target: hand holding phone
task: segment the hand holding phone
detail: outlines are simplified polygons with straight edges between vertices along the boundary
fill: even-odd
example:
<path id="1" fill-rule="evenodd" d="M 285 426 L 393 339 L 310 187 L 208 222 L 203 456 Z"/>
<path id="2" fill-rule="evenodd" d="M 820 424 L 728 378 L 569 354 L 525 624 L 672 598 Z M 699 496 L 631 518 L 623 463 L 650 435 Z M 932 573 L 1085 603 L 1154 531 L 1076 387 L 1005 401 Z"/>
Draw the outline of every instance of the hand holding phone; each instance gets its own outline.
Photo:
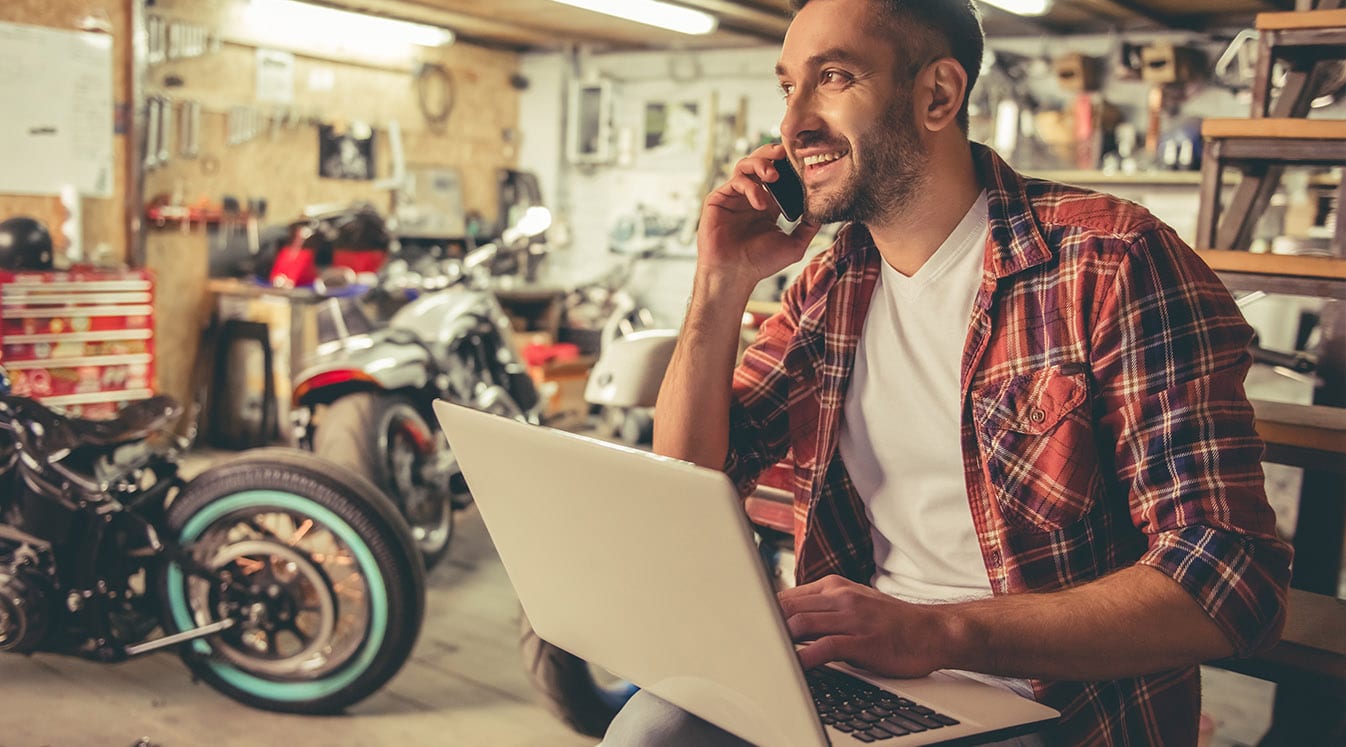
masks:
<path id="1" fill-rule="evenodd" d="M 779 175 L 775 182 L 763 182 L 768 191 L 772 196 L 786 220 L 793 223 L 801 219 L 804 207 L 804 190 L 800 178 L 788 158 L 773 159 L 773 165 Z"/>

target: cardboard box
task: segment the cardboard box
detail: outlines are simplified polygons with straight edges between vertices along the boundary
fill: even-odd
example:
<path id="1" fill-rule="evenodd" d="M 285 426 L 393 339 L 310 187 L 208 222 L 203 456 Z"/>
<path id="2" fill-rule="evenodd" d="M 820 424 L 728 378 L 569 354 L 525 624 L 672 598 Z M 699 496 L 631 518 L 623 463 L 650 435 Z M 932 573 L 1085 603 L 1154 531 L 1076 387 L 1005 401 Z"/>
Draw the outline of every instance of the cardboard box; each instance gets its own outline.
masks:
<path id="1" fill-rule="evenodd" d="M 582 417 L 589 408 L 583 396 L 589 373 L 597 358 L 593 356 L 582 356 L 577 358 L 561 361 L 553 361 L 539 366 L 530 366 L 528 370 L 545 402 L 543 410 L 547 416 L 553 417 L 561 415 Z"/>
<path id="2" fill-rule="evenodd" d="M 1146 83 L 1155 84 L 1184 83 L 1200 77 L 1204 72 L 1204 57 L 1200 51 L 1190 47 L 1178 47 L 1168 42 L 1157 42 L 1142 49 L 1142 78 Z"/>
<path id="3" fill-rule="evenodd" d="M 1100 59 L 1077 53 L 1070 53 L 1057 58 L 1055 68 L 1058 83 L 1063 90 L 1078 92 L 1090 92 L 1099 90 L 1101 83 L 1101 63 Z"/>

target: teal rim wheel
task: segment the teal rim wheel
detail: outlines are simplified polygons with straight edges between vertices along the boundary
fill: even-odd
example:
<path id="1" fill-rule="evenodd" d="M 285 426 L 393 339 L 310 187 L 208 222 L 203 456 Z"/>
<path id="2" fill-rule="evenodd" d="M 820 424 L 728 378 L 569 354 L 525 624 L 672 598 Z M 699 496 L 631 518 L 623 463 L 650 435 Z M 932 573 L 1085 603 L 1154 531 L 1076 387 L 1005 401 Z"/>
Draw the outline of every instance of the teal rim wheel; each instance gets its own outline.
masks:
<path id="1" fill-rule="evenodd" d="M 288 702 L 312 700 L 330 695 L 353 683 L 374 662 L 388 629 L 388 593 L 373 553 L 351 526 L 332 511 L 308 499 L 284 491 L 255 490 L 236 493 L 208 503 L 188 519 L 180 535 L 181 546 L 198 562 L 213 569 L 227 584 L 187 575 L 175 564 L 167 569 L 167 596 L 173 624 L 183 631 L 231 617 L 239 622 L 221 634 L 190 643 L 196 653 L 210 657 L 208 666 L 226 683 L 261 698 Z"/>

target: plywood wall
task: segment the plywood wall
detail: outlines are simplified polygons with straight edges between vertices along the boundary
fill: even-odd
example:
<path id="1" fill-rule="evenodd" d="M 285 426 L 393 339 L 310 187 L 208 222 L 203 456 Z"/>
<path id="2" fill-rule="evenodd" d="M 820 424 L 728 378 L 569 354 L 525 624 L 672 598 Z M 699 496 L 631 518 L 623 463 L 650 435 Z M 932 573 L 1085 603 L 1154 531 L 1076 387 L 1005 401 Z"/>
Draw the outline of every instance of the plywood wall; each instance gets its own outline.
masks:
<path id="1" fill-rule="evenodd" d="M 305 205 L 366 199 L 386 209 L 389 192 L 375 190 L 370 182 L 318 178 L 317 121 L 339 124 L 362 121 L 378 129 L 376 161 L 379 177 L 390 173 L 386 124 L 394 119 L 401 127 L 407 160 L 414 164 L 452 166 L 462 171 L 466 207 L 493 219 L 496 213 L 497 170 L 515 165 L 514 147 L 507 139 L 518 123 L 518 94 L 508 82 L 519 66 L 517 54 L 457 44 L 442 50 L 423 50 L 419 59 L 440 63 L 451 72 L 455 85 L 455 104 L 443 134 L 430 133 L 419 110 L 413 76 L 408 69 L 370 66 L 378 63 L 344 63 L 304 56 L 296 57 L 294 102 L 285 106 L 255 103 L 256 48 L 227 42 L 218 51 L 196 58 L 168 62 L 151 67 L 146 92 L 202 102 L 204 113 L 201 156 L 193 161 L 177 159 L 145 176 L 145 196 L 181 194 L 187 203 L 202 197 L 217 201 L 224 195 L 266 197 L 269 220 L 283 221 L 299 214 Z M 288 112 L 303 121 L 264 130 L 260 136 L 242 145 L 227 145 L 225 135 L 226 112 L 233 106 L 252 106 L 265 118 Z M 219 27 L 229 24 L 225 17 L 234 3 L 161 0 L 152 11 L 163 17 Z M 310 78 L 331 80 L 332 90 L 310 90 Z"/>
<path id="2" fill-rule="evenodd" d="M 92 17 L 108 24 L 114 37 L 112 78 L 114 110 L 127 111 L 130 95 L 130 45 L 131 27 L 128 0 L 3 0 L 0 4 L 0 21 L 71 30 L 78 30 L 81 19 Z M 113 141 L 116 181 L 113 196 L 107 199 L 84 198 L 82 202 L 82 245 L 86 253 L 92 253 L 101 243 L 112 260 L 127 257 L 128 245 L 125 192 L 130 152 L 128 134 L 117 131 Z M 66 219 L 66 213 L 56 195 L 0 195 L 0 220 L 16 215 L 27 215 L 43 221 L 54 234 L 60 252 L 67 243 L 58 234 L 60 226 Z M 4 107 L 21 106 L 23 102 L 5 102 Z M 108 128 L 116 128 L 116 122 L 108 122 Z"/>
<path id="3" fill-rule="evenodd" d="M 203 112 L 198 158 L 178 158 L 176 142 L 170 163 L 145 173 L 144 197 L 147 202 L 161 195 L 174 196 L 188 205 L 203 200 L 218 205 L 226 194 L 246 205 L 249 198 L 267 200 L 267 223 L 285 223 L 298 217 L 305 206 L 365 200 L 385 212 L 390 206 L 389 191 L 375 189 L 373 182 L 319 178 L 318 122 L 345 125 L 359 120 L 376 128 L 376 176 L 390 176 L 387 124 L 398 121 L 409 164 L 456 167 L 461 173 L 465 207 L 493 220 L 497 210 L 498 169 L 516 166 L 511 134 L 518 125 L 518 94 L 509 83 L 519 64 L 517 54 L 457 44 L 442 50 L 420 50 L 419 59 L 442 64 L 455 82 L 455 103 L 443 133 L 430 132 L 421 113 L 410 67 L 353 59 L 345 62 L 299 54 L 295 58 L 294 101 L 284 107 L 256 102 L 256 48 L 231 32 L 219 48 L 200 57 L 169 61 L 148 67 L 145 94 L 167 96 L 178 105 L 186 99 L 200 102 Z M 191 367 L 213 306 L 206 285 L 207 234 L 203 228 L 145 224 L 145 262 L 156 274 L 160 287 L 157 322 L 159 390 L 179 398 L 188 398 Z M 149 12 L 169 20 L 228 30 L 242 0 L 158 0 Z M 267 125 L 253 140 L 232 146 L 227 142 L 227 112 L 241 106 L 290 124 Z M 330 90 L 311 90 L 310 78 L 330 81 Z"/>

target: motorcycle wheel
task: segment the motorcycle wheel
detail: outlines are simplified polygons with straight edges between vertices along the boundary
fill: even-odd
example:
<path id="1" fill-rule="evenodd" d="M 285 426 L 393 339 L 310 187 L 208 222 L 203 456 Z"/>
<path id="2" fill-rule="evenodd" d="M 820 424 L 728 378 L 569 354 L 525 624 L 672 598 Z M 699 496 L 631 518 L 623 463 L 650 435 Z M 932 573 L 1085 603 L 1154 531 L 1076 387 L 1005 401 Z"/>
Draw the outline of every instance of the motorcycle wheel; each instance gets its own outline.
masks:
<path id="1" fill-rule="evenodd" d="M 169 563 L 162 578 L 165 629 L 172 634 L 229 619 L 238 620 L 232 627 L 182 646 L 182 659 L 198 678 L 237 701 L 266 710 L 307 714 L 333 714 L 375 692 L 397 673 L 409 657 L 422 623 L 425 605 L 424 570 L 403 520 L 372 484 L 341 466 L 292 449 L 254 449 L 208 470 L 186 485 L 169 505 L 166 527 L 195 562 L 214 571 L 213 580 L 188 573 L 177 563 Z"/>
<path id="2" fill-rule="evenodd" d="M 534 686 L 542 695 L 548 709 L 575 731 L 590 737 L 601 738 L 617 713 L 638 689 L 628 681 L 618 679 L 580 658 L 541 639 L 533 629 L 527 617 L 520 611 L 520 649 L 526 670 Z"/>
<path id="3" fill-rule="evenodd" d="M 313 434 L 313 451 L 321 457 L 350 467 L 371 481 L 393 501 L 409 525 L 415 542 L 427 569 L 432 569 L 447 555 L 454 528 L 453 504 L 447 485 L 437 485 L 424 480 L 424 466 L 438 457 L 438 450 L 448 448 L 441 434 L 429 425 L 411 401 L 403 396 L 359 391 L 342 397 L 329 404 Z"/>

